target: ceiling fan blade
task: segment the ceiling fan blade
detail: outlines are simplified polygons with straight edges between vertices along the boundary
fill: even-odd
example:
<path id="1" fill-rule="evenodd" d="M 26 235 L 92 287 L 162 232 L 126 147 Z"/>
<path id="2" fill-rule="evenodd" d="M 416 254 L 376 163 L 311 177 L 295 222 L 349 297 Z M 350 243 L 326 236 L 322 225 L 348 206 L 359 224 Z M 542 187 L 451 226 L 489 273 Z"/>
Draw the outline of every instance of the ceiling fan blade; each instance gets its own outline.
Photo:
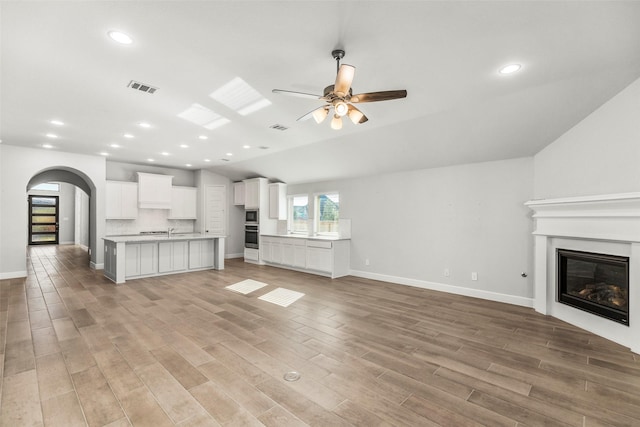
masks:
<path id="1" fill-rule="evenodd" d="M 408 95 L 406 90 L 393 90 L 391 91 L 385 91 L 364 93 L 351 96 L 349 101 L 353 103 L 371 102 L 391 100 L 395 99 L 404 98 Z"/>
<path id="2" fill-rule="evenodd" d="M 354 77 L 355 71 L 355 67 L 345 64 L 341 64 L 336 77 L 334 88 L 334 91 L 338 96 L 343 97 L 348 94 Z"/>
<path id="3" fill-rule="evenodd" d="M 317 123 L 321 123 L 327 116 L 331 106 L 325 105 L 310 111 L 304 115 L 298 118 L 297 121 L 304 121 L 310 119 L 312 116 Z"/>
<path id="4" fill-rule="evenodd" d="M 364 123 L 369 120 L 368 119 L 361 111 L 354 106 L 350 104 L 348 106 L 348 110 L 347 115 L 351 120 L 354 124 L 360 124 Z"/>
<path id="5" fill-rule="evenodd" d="M 273 89 L 272 92 L 274 93 L 298 97 L 316 99 L 323 99 L 323 97 L 319 95 L 312 94 L 300 92 L 284 90 L 277 89 Z"/>

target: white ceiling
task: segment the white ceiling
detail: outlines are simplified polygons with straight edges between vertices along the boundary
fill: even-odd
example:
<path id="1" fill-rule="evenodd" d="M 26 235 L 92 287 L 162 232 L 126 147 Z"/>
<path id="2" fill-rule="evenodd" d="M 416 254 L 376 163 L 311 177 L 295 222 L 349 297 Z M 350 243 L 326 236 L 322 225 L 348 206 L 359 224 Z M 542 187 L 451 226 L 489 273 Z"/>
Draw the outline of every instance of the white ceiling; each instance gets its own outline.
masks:
<path id="1" fill-rule="evenodd" d="M 94 155 L 108 151 L 108 160 L 145 164 L 153 157 L 156 165 L 186 169 L 206 168 L 235 180 L 258 175 L 291 183 L 332 179 L 533 155 L 640 76 L 640 2 L 630 1 L 477 1 L 340 1 L 127 1 L 101 2 L 55 1 L 1 1 L 1 109 L 0 138 L 3 144 L 37 147 L 49 142 L 56 150 Z M 297 122 L 297 118 L 320 105 L 319 101 L 272 94 L 274 88 L 320 94 L 335 79 L 335 62 L 330 52 L 337 47 L 347 50 L 344 62 L 355 66 L 354 93 L 400 89 L 409 91 L 406 99 L 359 105 L 370 121 L 358 126 L 346 121 L 342 131 L 331 130 L 327 121 L 319 125 L 312 120 Z M 209 94 L 238 75 L 271 101 L 273 105 L 244 117 L 211 99 Z M 210 131 L 176 116 L 196 102 L 232 120 L 229 124 Z M 117 45 L 106 36 L 111 29 L 123 30 L 135 40 L 130 46 Z M 137 80 L 159 88 L 153 95 L 128 89 L 129 80 Z M 499 76 L 498 67 L 511 62 L 522 63 L 522 70 L 515 75 Z M 50 119 L 64 120 L 65 126 L 51 126 Z M 272 124 L 286 125 L 287 131 L 269 129 Z M 149 130 L 136 126 L 142 120 L 153 125 Z M 54 140 L 45 136 L 50 131 L 60 136 Z M 126 132 L 136 135 L 132 140 L 121 137 Z"/>

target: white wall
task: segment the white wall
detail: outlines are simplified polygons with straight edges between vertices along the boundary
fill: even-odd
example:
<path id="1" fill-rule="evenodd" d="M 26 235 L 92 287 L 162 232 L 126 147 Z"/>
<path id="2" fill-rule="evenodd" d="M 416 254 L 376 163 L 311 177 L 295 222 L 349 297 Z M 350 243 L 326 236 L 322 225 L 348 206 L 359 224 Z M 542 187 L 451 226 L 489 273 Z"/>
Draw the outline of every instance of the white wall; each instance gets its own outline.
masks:
<path id="1" fill-rule="evenodd" d="M 89 196 L 82 190 L 78 187 L 75 187 L 75 228 L 74 243 L 86 248 L 89 244 Z"/>
<path id="2" fill-rule="evenodd" d="M 172 185 L 177 186 L 184 186 L 195 187 L 195 171 L 171 168 L 149 165 L 144 165 L 108 161 L 106 161 L 106 180 L 138 182 L 137 172 L 152 173 L 156 174 L 169 175 L 173 176 Z"/>
<path id="3" fill-rule="evenodd" d="M 104 246 L 101 238 L 104 234 L 104 211 L 105 161 L 103 157 L 67 153 L 50 150 L 26 148 L 2 144 L 0 148 L 0 181 L 1 185 L 0 200 L 0 268 L 0 278 L 26 277 L 26 250 L 28 238 L 28 221 L 26 197 L 28 183 L 33 176 L 45 170 L 54 169 L 70 170 L 85 176 L 96 189 L 91 198 L 92 223 L 90 227 L 90 245 L 92 267 L 102 268 Z"/>
<path id="4" fill-rule="evenodd" d="M 518 159 L 382 175 L 346 180 L 295 185 L 288 185 L 288 195 L 338 190 L 340 194 L 340 217 L 352 219 L 351 268 L 356 275 L 437 289 L 523 305 L 531 305 L 533 291 L 531 278 L 521 278 L 521 272 L 531 272 L 532 227 L 529 210 L 522 204 L 532 197 L 533 181 L 533 158 Z M 478 272 L 478 281 L 471 281 L 471 272 Z M 444 277 L 444 269 L 449 269 L 450 277 Z M 371 265 L 364 265 L 367 258 Z"/>
<path id="5" fill-rule="evenodd" d="M 582 121 L 540 152 L 534 158 L 534 198 L 545 198 L 622 193 L 640 191 L 640 79 L 638 79 Z"/>

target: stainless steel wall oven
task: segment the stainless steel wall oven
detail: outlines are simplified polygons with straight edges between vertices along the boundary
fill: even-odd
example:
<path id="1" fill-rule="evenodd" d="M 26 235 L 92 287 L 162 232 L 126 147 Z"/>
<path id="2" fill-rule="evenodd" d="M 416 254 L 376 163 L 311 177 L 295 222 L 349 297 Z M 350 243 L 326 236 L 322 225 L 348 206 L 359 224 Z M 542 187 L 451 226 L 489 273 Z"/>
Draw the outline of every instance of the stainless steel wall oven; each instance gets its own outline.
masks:
<path id="1" fill-rule="evenodd" d="M 249 248 L 258 249 L 259 247 L 259 226 L 255 224 L 245 224 L 245 248 Z"/>

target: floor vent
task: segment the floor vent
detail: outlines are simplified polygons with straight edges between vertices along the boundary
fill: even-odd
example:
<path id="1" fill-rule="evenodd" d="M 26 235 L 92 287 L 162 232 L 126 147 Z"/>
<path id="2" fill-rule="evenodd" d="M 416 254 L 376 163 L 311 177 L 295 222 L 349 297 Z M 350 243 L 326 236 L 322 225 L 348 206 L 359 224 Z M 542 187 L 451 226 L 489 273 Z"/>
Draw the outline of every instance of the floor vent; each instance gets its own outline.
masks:
<path id="1" fill-rule="evenodd" d="M 154 92 L 158 90 L 158 88 L 139 82 L 132 80 L 131 80 L 128 85 L 127 87 L 147 93 L 153 94 Z"/>
<path id="2" fill-rule="evenodd" d="M 285 126 L 280 124 L 275 124 L 270 126 L 269 127 L 269 128 L 277 130 L 284 131 L 288 129 L 289 128 Z"/>

